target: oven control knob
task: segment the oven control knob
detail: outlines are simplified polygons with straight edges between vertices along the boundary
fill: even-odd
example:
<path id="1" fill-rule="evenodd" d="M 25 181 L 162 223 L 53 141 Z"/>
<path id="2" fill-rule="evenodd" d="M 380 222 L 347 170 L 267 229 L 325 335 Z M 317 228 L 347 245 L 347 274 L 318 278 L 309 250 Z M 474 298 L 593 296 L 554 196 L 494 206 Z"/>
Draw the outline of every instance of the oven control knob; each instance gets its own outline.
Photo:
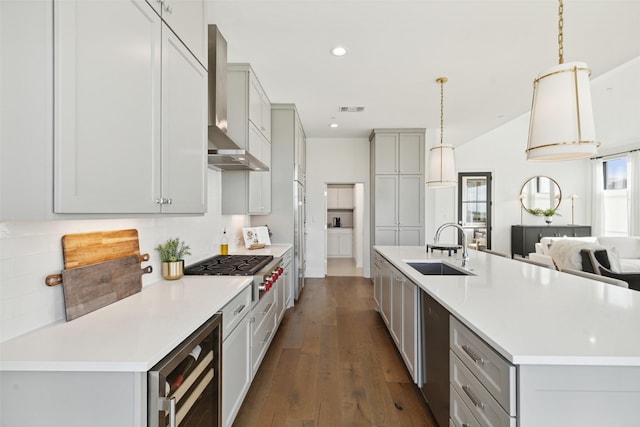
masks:
<path id="1" fill-rule="evenodd" d="M 283 267 L 279 267 L 277 271 L 278 273 L 278 275 L 280 275 L 284 272 L 284 268 Z"/>

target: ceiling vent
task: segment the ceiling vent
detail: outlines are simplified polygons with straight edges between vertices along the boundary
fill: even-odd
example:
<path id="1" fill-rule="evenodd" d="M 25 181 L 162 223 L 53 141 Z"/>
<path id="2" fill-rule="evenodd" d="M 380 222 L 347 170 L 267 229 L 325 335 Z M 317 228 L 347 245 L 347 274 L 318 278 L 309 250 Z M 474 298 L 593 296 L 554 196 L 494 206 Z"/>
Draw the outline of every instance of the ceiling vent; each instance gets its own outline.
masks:
<path id="1" fill-rule="evenodd" d="M 345 106 L 339 108 L 340 113 L 341 112 L 362 112 L 364 111 L 364 107 L 343 107 Z"/>

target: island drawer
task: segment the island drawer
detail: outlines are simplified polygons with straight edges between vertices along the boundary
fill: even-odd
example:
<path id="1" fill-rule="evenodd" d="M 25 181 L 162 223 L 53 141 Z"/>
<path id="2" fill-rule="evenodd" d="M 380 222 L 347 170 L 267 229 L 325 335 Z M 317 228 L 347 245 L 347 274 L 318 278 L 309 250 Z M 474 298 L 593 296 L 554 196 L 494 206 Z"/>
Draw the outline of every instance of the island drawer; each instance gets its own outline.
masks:
<path id="1" fill-rule="evenodd" d="M 450 385 L 450 424 L 455 427 L 469 426 L 474 427 L 479 427 L 480 423 L 476 420 L 471 411 L 464 402 L 452 385 Z"/>
<path id="2" fill-rule="evenodd" d="M 245 315 L 249 313 L 251 309 L 252 293 L 252 286 L 247 286 L 227 304 L 222 308 L 223 336 L 223 340 L 226 339 L 244 317 Z"/>
<path id="3" fill-rule="evenodd" d="M 453 351 L 450 351 L 450 378 L 452 391 L 457 394 L 461 400 L 460 404 L 464 404 L 478 424 L 484 427 L 516 427 L 516 418 L 510 416 L 457 356 Z M 453 419 L 456 407 L 453 400 L 450 404 L 450 414 Z M 467 422 L 466 425 L 474 425 L 474 423 Z M 458 410 L 462 409 L 458 406 Z"/>
<path id="4" fill-rule="evenodd" d="M 494 350 L 459 321 L 452 316 L 450 322 L 450 346 L 452 350 L 511 417 L 516 415 L 516 368 Z"/>

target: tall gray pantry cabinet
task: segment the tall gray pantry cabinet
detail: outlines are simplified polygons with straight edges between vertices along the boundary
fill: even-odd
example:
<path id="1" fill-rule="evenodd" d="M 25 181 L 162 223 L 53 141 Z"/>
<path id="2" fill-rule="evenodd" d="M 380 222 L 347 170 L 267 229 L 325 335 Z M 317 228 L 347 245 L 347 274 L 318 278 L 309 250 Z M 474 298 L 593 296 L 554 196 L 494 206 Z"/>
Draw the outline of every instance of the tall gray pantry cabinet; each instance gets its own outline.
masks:
<path id="1" fill-rule="evenodd" d="M 304 284 L 305 258 L 305 210 L 306 138 L 302 122 L 294 104 L 272 104 L 271 115 L 272 179 L 274 188 L 279 188 L 272 195 L 272 205 L 271 214 L 264 216 L 251 216 L 251 222 L 253 226 L 268 225 L 272 232 L 271 243 L 284 243 L 293 244 L 294 252 L 292 269 L 293 294 L 296 301 Z"/>
<path id="2" fill-rule="evenodd" d="M 425 129 L 374 129 L 370 136 L 371 150 L 371 237 L 372 245 L 424 245 L 424 237 L 425 145 Z"/>

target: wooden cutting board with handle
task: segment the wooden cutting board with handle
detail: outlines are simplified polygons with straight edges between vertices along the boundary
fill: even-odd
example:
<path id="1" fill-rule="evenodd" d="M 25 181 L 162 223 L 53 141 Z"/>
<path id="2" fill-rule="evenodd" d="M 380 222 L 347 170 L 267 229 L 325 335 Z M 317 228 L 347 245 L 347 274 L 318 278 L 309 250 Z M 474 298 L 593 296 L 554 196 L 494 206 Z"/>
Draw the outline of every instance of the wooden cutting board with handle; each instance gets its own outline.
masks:
<path id="1" fill-rule="evenodd" d="M 62 280 L 67 321 L 72 320 L 88 313 L 139 292 L 142 287 L 142 274 L 149 273 L 153 270 L 150 266 L 141 269 L 137 254 L 126 257 L 62 271 Z"/>
<path id="2" fill-rule="evenodd" d="M 69 269 L 93 264 L 125 257 L 133 255 L 138 255 L 140 262 L 149 260 L 149 254 L 140 255 L 138 232 L 136 229 L 127 229 L 125 230 L 116 230 L 86 233 L 70 234 L 62 236 L 62 242 L 64 262 L 64 268 Z"/>

